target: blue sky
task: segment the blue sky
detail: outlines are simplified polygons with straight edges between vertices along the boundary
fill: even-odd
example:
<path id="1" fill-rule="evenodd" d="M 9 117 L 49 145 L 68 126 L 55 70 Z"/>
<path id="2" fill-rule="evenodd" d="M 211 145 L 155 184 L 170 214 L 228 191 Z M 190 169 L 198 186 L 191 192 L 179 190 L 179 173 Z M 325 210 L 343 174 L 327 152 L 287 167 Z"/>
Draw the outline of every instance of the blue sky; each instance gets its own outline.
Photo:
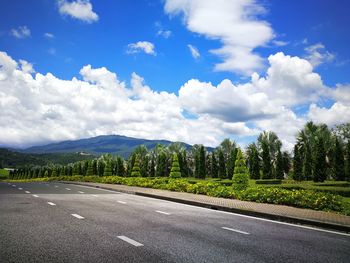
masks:
<path id="1" fill-rule="evenodd" d="M 131 1 L 41 0 L 34 1 L 4 0 L 0 2 L 0 51 L 6 53 L 6 58 L 17 62 L 16 69 L 20 70 L 21 60 L 27 61 L 34 70 L 27 72 L 39 86 L 35 73 L 45 76 L 50 72 L 56 79 L 71 81 L 74 76 L 84 83 L 98 86 L 100 79 L 96 80 L 97 69 L 105 67 L 108 72 L 117 74 L 118 85 L 125 85 L 125 96 L 130 99 L 137 98 L 145 103 L 151 103 L 152 97 L 142 97 L 147 89 L 160 95 L 163 90 L 167 96 L 175 92 L 175 102 L 181 121 L 194 120 L 184 132 L 171 135 L 172 127 L 167 132 L 159 116 L 159 130 L 153 132 L 147 128 L 143 129 L 134 124 L 127 128 L 126 123 L 113 121 L 103 129 L 100 122 L 86 132 L 86 121 L 79 116 L 71 120 L 81 124 L 80 128 L 49 136 L 36 132 L 20 132 L 9 141 L 4 137 L 0 139 L 0 144 L 22 146 L 66 139 L 72 139 L 108 133 L 122 133 L 129 136 L 181 140 L 191 143 L 215 144 L 225 137 L 230 137 L 244 144 L 252 141 L 261 130 L 274 128 L 290 149 L 293 135 L 269 124 L 281 121 L 291 121 L 294 133 L 309 119 L 326 123 L 331 126 L 349 119 L 337 118 L 337 114 L 348 109 L 348 101 L 337 99 L 349 96 L 350 36 L 348 29 L 350 18 L 347 14 L 350 4 L 347 0 L 273 1 L 259 1 L 245 0 L 240 4 L 234 4 L 230 1 L 218 1 L 216 6 L 210 6 L 200 1 L 174 0 Z M 48 111 L 63 117 L 66 105 L 35 97 L 43 111 L 34 121 L 48 127 L 49 123 L 43 120 Z M 197 137 L 189 130 L 201 127 L 201 122 L 211 122 L 222 127 L 220 131 L 208 130 Z M 260 93 L 267 101 L 275 103 L 261 112 L 252 104 L 260 105 L 262 98 L 258 96 L 259 102 L 247 99 Z M 236 92 L 245 87 L 247 102 L 252 108 L 247 108 L 234 101 Z M 296 92 L 307 99 L 284 101 L 279 97 Z M 6 133 L 11 134 L 27 126 L 26 121 L 17 121 Z M 21 101 L 22 106 L 27 104 L 17 95 L 27 87 L 23 85 L 22 90 L 8 93 L 6 100 L 12 97 Z M 254 72 L 269 83 L 254 84 L 251 77 Z M 298 76 L 282 75 L 293 70 L 293 64 L 297 69 L 306 67 Z M 80 70 L 91 64 L 90 76 L 82 75 Z M 195 101 L 197 96 L 204 106 L 192 105 L 187 95 Z M 19 87 L 10 87 L 3 81 L 2 85 L 4 93 Z M 311 73 L 321 78 L 309 84 Z M 143 115 L 144 111 L 129 105 L 138 115 Z M 143 88 L 135 88 L 135 78 Z M 216 105 L 211 103 L 210 96 L 215 96 Z M 274 76 L 268 77 L 268 69 L 274 72 Z M 310 73 L 305 62 L 312 66 Z M 280 52 L 284 55 L 270 58 Z M 231 81 L 220 86 L 225 79 Z M 279 67 L 287 70 L 279 73 Z M 29 111 L 23 111 L 24 115 L 29 115 Z M 174 116 L 165 114 L 170 120 Z M 231 12 L 225 12 L 225 5 Z M 211 88 L 204 88 L 210 82 Z M 6 61 L 2 61 L 3 69 Z M 120 112 L 120 108 L 112 110 Z M 6 118 L 2 112 L 1 117 Z"/>

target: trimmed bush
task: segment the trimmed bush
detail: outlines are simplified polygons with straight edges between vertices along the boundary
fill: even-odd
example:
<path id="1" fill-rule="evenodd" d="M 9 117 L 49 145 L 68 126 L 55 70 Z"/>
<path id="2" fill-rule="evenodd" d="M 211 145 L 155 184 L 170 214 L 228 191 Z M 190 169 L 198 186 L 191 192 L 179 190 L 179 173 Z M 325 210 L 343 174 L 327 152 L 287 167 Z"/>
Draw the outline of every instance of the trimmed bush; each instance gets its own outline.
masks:
<path id="1" fill-rule="evenodd" d="M 264 179 L 266 180 L 262 179 L 264 180 L 256 180 L 255 183 L 258 184 L 282 184 L 282 180 L 278 179 Z"/>
<path id="2" fill-rule="evenodd" d="M 243 190 L 247 188 L 249 184 L 249 176 L 243 155 L 240 149 L 238 149 L 237 155 L 235 163 L 234 173 L 232 179 L 232 186 L 234 190 L 239 190 L 237 191 Z"/>
<path id="3" fill-rule="evenodd" d="M 172 165 L 169 177 L 172 178 L 179 178 L 181 177 L 181 173 L 179 163 L 177 154 L 174 154 L 173 156 Z"/>
<path id="4" fill-rule="evenodd" d="M 141 175 L 139 163 L 138 157 L 136 156 L 134 164 L 132 168 L 131 175 L 129 176 L 134 177 L 141 177 Z"/>

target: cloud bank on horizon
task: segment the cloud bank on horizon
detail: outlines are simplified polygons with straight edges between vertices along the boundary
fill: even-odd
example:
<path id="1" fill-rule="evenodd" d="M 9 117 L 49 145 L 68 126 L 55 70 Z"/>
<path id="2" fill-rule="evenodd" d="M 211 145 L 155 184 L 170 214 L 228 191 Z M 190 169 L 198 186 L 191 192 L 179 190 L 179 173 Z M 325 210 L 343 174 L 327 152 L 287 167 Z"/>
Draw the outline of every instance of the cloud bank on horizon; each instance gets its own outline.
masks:
<path id="1" fill-rule="evenodd" d="M 325 84 L 320 74 L 315 72 L 315 68 L 324 63 L 329 63 L 335 60 L 337 54 L 327 51 L 322 43 L 308 46 L 305 50 L 306 56 L 293 56 L 277 51 L 265 58 L 255 50 L 269 45 L 282 46 L 289 44 L 278 39 L 271 25 L 260 17 L 267 12 L 263 6 L 252 0 L 230 1 L 166 0 L 164 4 L 164 13 L 170 17 L 181 17 L 184 27 L 190 32 L 206 38 L 206 41 L 217 41 L 221 46 L 207 51 L 221 60 L 213 65 L 214 71 L 233 72 L 245 78 L 233 81 L 225 77 L 216 85 L 196 77 L 191 78 L 173 91 L 158 91 L 147 85 L 143 77 L 134 72 L 131 76 L 129 84 L 119 78 L 118 72 L 113 72 L 105 67 L 94 67 L 88 64 L 81 68 L 78 76 L 68 80 L 59 77 L 52 73 L 36 72 L 31 62 L 23 59 L 14 59 L 11 54 L 5 51 L 0 51 L 0 121 L 2 125 L 0 135 L 0 145 L 16 147 L 22 147 L 56 141 L 81 138 L 107 134 L 116 134 L 149 139 L 165 139 L 173 141 L 181 141 L 191 144 L 202 144 L 215 147 L 226 137 L 233 137 L 243 145 L 253 140 L 262 130 L 271 130 L 277 133 L 283 143 L 285 149 L 292 150 L 296 134 L 308 120 L 333 125 L 350 121 L 350 85 L 345 83 L 330 87 Z M 102 15 L 95 13 L 91 2 L 87 0 L 67 1 L 59 0 L 58 5 L 58 13 L 88 23 L 98 22 Z M 128 41 L 125 47 L 127 54 L 145 53 L 154 57 L 163 56 L 162 51 L 149 40 Z M 185 41 L 183 45 L 195 60 L 202 59 L 204 51 Z M 32 34 L 27 26 L 21 26 L 10 33 L 17 39 L 28 37 Z M 175 33 L 158 26 L 156 36 L 163 36 L 164 41 Z M 57 38 L 53 33 L 44 33 L 45 38 L 51 39 Z M 165 36 L 162 32 L 172 32 Z"/>

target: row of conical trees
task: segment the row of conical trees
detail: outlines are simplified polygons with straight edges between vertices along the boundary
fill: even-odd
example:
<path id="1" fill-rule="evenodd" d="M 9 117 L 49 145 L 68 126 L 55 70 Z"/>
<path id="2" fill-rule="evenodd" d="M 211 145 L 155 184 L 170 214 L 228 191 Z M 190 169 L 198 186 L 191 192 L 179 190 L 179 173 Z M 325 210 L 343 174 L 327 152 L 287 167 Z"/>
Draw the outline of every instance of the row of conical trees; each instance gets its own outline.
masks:
<path id="1" fill-rule="evenodd" d="M 257 141 L 248 145 L 244 154 L 235 142 L 226 138 L 217 148 L 209 150 L 202 145 L 195 145 L 188 149 L 182 143 L 174 143 L 167 146 L 159 145 L 150 150 L 143 145 L 137 147 L 127 160 L 119 156 L 114 156 L 107 154 L 96 159 L 77 162 L 65 166 L 55 165 L 24 167 L 18 169 L 11 173 L 12 178 L 26 178 L 49 177 L 64 175 L 69 176 L 79 175 L 86 176 L 111 176 L 115 175 L 127 177 L 170 177 L 175 178 L 184 177 L 232 179 L 236 166 L 239 151 L 246 160 L 245 165 L 248 170 L 251 179 L 282 179 L 288 177 L 298 180 L 306 180 L 323 181 L 327 179 L 350 180 L 350 124 L 339 125 L 331 130 L 324 124 L 317 125 L 309 121 L 297 135 L 293 152 L 282 151 L 282 142 L 274 132 L 264 131 L 258 136 Z"/>

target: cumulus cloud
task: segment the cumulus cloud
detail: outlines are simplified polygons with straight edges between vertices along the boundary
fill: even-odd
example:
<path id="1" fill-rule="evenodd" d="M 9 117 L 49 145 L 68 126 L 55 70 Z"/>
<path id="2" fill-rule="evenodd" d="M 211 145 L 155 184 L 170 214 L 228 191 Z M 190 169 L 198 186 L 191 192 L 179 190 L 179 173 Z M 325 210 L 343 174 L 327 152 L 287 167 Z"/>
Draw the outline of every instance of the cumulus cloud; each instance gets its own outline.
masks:
<path id="1" fill-rule="evenodd" d="M 222 43 L 222 47 L 210 51 L 219 57 L 224 61 L 215 65 L 215 70 L 222 71 L 229 71 L 247 75 L 251 74 L 256 70 L 261 69 L 263 65 L 263 61 L 261 57 L 253 51 L 255 48 L 264 46 L 275 36 L 271 27 L 266 21 L 260 19 L 259 15 L 263 14 L 266 10 L 254 0 L 227 1 L 225 0 L 212 1 L 192 0 L 166 0 L 164 8 L 166 13 L 170 15 L 182 15 L 187 29 L 211 39 L 218 40 Z"/>
<path id="2" fill-rule="evenodd" d="M 11 29 L 11 35 L 19 39 L 21 39 L 26 38 L 31 36 L 31 32 L 29 28 L 26 26 L 19 26 L 16 30 L 15 28 Z"/>
<path id="3" fill-rule="evenodd" d="M 200 54 L 197 48 L 194 46 L 190 44 L 187 45 L 190 51 L 193 58 L 198 59 L 200 56 Z"/>
<path id="4" fill-rule="evenodd" d="M 0 134 L 0 145 L 17 146 L 26 146 L 48 142 L 88 137 L 106 134 L 116 134 L 151 139 L 161 139 L 217 146 L 224 137 L 243 138 L 256 135 L 263 130 L 271 130 L 276 132 L 284 144 L 285 149 L 292 149 L 297 131 L 302 128 L 306 121 L 311 119 L 317 122 L 324 122 L 329 125 L 350 121 L 349 116 L 350 107 L 349 86 L 339 84 L 335 89 L 325 88 L 319 75 L 313 72 L 311 64 L 306 60 L 278 53 L 269 57 L 270 65 L 264 78 L 253 73 L 251 80 L 245 83 L 235 84 L 227 78 L 217 85 L 192 78 L 179 89 L 178 95 L 163 91 L 157 92 L 147 85 L 142 77 L 135 73 L 131 75 L 130 86 L 119 80 L 118 75 L 104 67 L 94 68 L 90 65 L 82 66 L 80 72 L 81 80 L 75 77 L 70 80 L 63 80 L 50 73 L 45 74 L 35 73 L 32 64 L 24 60 L 16 61 L 4 52 L 0 52 L 0 122 L 5 123 Z M 330 108 L 318 107 L 317 103 L 323 97 L 331 98 L 335 101 Z M 293 110 L 293 106 L 309 105 L 309 110 L 304 116 L 298 116 Z M 196 117 L 187 118 L 187 112 Z"/>
<path id="5" fill-rule="evenodd" d="M 87 23 L 92 23 L 98 21 L 99 17 L 98 16 L 93 10 L 92 4 L 91 4 L 89 0 L 79 0 L 70 2 L 65 0 L 58 0 L 58 5 L 59 13 L 63 15 L 66 15 L 79 20 L 83 21 Z"/>
<path id="6" fill-rule="evenodd" d="M 133 54 L 143 52 L 150 55 L 156 55 L 155 48 L 154 44 L 150 42 L 146 41 L 138 41 L 140 42 L 132 43 L 128 44 L 127 49 L 127 54 Z"/>
<path id="7" fill-rule="evenodd" d="M 316 67 L 324 63 L 329 63 L 333 61 L 336 57 L 336 55 L 326 50 L 325 46 L 321 43 L 317 43 L 317 44 L 312 45 L 305 48 L 306 53 L 307 53 L 305 58 L 315 67 Z"/>

